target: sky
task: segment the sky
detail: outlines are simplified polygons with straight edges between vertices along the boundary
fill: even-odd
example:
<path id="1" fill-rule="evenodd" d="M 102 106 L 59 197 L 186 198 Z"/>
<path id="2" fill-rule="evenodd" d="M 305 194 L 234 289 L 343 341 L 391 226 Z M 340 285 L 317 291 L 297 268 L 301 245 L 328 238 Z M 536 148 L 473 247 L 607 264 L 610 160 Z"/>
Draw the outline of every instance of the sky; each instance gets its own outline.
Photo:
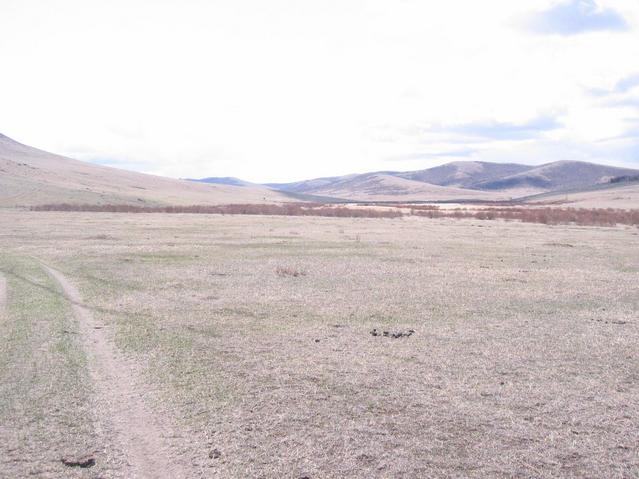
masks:
<path id="1" fill-rule="evenodd" d="M 639 0 L 367 0 L 0 0 L 0 132 L 28 145 L 86 161 L 172 177 L 233 176 L 256 182 L 278 182 L 380 170 L 418 170 L 453 161 L 487 161 L 538 164 L 561 160 L 579 160 L 639 168 Z"/>

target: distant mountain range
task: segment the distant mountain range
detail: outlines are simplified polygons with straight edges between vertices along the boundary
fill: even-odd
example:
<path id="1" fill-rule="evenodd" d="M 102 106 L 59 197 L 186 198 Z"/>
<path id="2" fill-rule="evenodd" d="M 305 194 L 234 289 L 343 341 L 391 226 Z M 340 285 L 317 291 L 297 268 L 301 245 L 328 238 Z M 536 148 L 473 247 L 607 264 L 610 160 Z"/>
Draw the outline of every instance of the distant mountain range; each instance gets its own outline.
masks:
<path id="1" fill-rule="evenodd" d="M 594 191 L 601 197 L 600 189 L 623 189 L 624 204 L 634 204 L 636 195 L 629 189 L 639 189 L 639 170 L 572 161 L 560 161 L 537 166 L 466 161 L 450 163 L 432 168 L 408 172 L 386 171 L 313 179 L 295 182 L 260 185 L 231 177 L 212 177 L 189 181 L 144 174 L 70 159 L 22 144 L 0 134 L 0 207 L 27 206 L 48 203 L 78 203 L 101 204 L 110 203 L 179 205 L 190 204 L 214 204 L 307 201 L 327 202 L 362 201 L 426 202 L 433 201 L 485 201 L 519 199 L 531 197 L 558 198 L 557 194 Z"/>
<path id="2" fill-rule="evenodd" d="M 596 185 L 611 184 L 622 181 L 636 181 L 639 170 L 575 161 L 559 161 L 536 166 L 511 163 L 498 163 L 467 161 L 459 161 L 423 170 L 404 172 L 388 171 L 320 178 L 288 183 L 272 183 L 264 185 L 275 190 L 293 194 L 335 198 L 358 201 L 396 201 L 477 200 L 505 200 L 552 192 L 571 191 L 586 189 Z M 198 181 L 213 183 L 244 185 L 251 184 L 235 178 L 206 178 Z"/>
<path id="3" fill-rule="evenodd" d="M 243 187 L 255 185 L 253 183 L 247 182 L 237 178 L 233 177 L 207 177 L 209 178 L 193 179 L 188 178 L 184 180 L 203 183 L 224 185 L 237 186 Z"/>

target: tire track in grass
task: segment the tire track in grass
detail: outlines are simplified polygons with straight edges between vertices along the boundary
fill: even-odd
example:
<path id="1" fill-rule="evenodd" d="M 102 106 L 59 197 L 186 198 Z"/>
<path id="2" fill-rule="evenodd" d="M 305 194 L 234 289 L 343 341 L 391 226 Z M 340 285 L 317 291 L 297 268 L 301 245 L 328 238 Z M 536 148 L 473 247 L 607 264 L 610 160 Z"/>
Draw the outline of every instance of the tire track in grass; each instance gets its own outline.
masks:
<path id="1" fill-rule="evenodd" d="M 0 274 L 0 317 L 4 316 L 6 309 L 7 295 L 7 291 L 6 280 L 2 274 Z"/>
<path id="2" fill-rule="evenodd" d="M 129 470 L 124 472 L 126 477 L 147 478 L 187 478 L 180 464 L 170 459 L 171 455 L 162 433 L 169 430 L 160 424 L 160 418 L 156 417 L 144 402 L 143 393 L 136 385 L 141 383 L 138 373 L 125 361 L 119 358 L 100 324 L 95 320 L 88 308 L 83 305 L 81 295 L 62 273 L 43 264 L 43 268 L 57 281 L 71 304 L 79 325 L 80 337 L 88 357 L 90 375 L 96 389 L 100 413 L 99 421 L 114 432 L 121 448 L 126 456 Z"/>

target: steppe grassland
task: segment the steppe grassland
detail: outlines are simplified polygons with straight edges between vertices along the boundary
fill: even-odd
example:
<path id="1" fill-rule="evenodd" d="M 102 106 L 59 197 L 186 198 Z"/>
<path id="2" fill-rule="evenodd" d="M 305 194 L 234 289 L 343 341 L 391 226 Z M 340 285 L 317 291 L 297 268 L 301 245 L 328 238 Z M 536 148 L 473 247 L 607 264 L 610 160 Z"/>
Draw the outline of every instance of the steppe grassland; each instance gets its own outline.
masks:
<path id="1" fill-rule="evenodd" d="M 0 477 L 24 477 L 28 474 L 46 476 L 55 473 L 61 455 L 80 450 L 88 450 L 95 442 L 92 420 L 94 415 L 91 405 L 91 389 L 86 372 L 86 358 L 74 337 L 77 333 L 77 326 L 71 317 L 69 307 L 59 295 L 53 283 L 35 261 L 30 258 L 8 254 L 4 243 L 0 255 L 0 273 L 9 293 L 5 304 L 0 306 L 0 450 L 2 458 L 0 465 Z M 76 477 L 73 471 L 67 471 L 67 477 Z M 22 466 L 16 475 L 15 462 Z"/>
<path id="2" fill-rule="evenodd" d="M 167 416 L 181 432 L 181 448 L 195 468 L 215 472 L 221 477 L 478 477 L 507 475 L 629 477 L 638 472 L 639 392 L 638 388 L 639 230 L 629 227 L 607 228 L 538 225 L 490 221 L 412 218 L 394 219 L 345 219 L 195 215 L 43 213 L 0 212 L 2 269 L 9 282 L 9 310 L 22 315 L 14 297 L 37 294 L 11 277 L 38 275 L 36 258 L 56 267 L 78 286 L 95 316 L 102 320 L 118 348 L 143 367 L 156 413 Z M 84 390 L 79 384 L 54 393 L 64 411 L 74 415 L 76 404 L 66 399 Z M 410 338 L 372 337 L 372 330 L 416 330 Z M 28 363 L 5 352 L 6 364 L 26 369 Z M 58 372 L 82 371 L 81 357 Z M 17 392 L 3 388 L 2 404 L 11 404 Z M 305 273 L 297 276 L 277 275 L 278 266 Z M 28 408 L 10 411 L 25 420 L 33 412 Z M 39 322 L 36 328 L 53 327 L 53 319 Z M 33 378 L 51 374 L 42 369 L 32 374 Z M 221 457 L 208 457 L 212 448 L 221 451 Z M 0 327 L 5 335 L 10 327 L 5 321 Z M 25 338 L 24 348 L 38 348 Z M 69 306 L 54 304 L 56 312 Z"/>

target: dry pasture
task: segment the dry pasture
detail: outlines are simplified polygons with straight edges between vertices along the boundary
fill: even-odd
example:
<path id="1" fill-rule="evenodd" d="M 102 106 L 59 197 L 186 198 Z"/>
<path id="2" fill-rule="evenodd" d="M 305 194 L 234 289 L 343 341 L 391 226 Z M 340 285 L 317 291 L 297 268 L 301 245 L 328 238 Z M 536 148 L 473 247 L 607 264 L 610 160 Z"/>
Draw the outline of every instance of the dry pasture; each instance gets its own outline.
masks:
<path id="1" fill-rule="evenodd" d="M 6 288 L 5 308 L 0 307 L 0 477 L 147 477 L 162 464 L 167 477 L 357 478 L 578 477 L 633 478 L 639 475 L 639 228 L 628 226 L 598 227 L 441 218 L 346 218 L 0 211 L 0 303 Z M 148 419 L 123 432 L 128 406 Z M 131 435 L 143 438 L 133 446 Z"/>

